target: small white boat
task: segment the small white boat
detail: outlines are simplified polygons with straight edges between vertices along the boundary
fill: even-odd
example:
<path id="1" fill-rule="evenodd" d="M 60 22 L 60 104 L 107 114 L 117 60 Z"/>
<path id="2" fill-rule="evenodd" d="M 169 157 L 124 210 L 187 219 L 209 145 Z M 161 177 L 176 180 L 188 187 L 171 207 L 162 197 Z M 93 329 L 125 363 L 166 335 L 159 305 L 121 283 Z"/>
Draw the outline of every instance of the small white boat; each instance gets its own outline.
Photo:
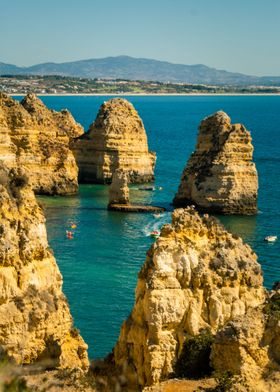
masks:
<path id="1" fill-rule="evenodd" d="M 154 213 L 156 214 L 153 214 L 153 217 L 156 219 L 160 218 L 164 215 L 158 213 Z"/>
<path id="2" fill-rule="evenodd" d="M 269 235 L 271 236 L 266 236 L 264 239 L 265 241 L 270 242 L 275 242 L 277 240 L 277 236 L 275 236 Z"/>

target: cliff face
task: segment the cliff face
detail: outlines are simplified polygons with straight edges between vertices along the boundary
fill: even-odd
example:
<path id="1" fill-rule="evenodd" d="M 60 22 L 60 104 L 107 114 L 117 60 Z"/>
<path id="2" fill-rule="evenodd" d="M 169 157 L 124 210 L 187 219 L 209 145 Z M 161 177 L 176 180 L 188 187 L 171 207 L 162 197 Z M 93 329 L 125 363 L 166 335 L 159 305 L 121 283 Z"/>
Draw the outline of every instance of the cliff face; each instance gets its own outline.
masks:
<path id="1" fill-rule="evenodd" d="M 35 199 L 33 192 L 27 183 L 27 178 L 19 169 L 5 170 L 1 163 L 0 170 L 0 328 L 0 349 L 18 364 L 26 364 L 38 361 L 49 367 L 85 368 L 88 366 L 87 347 L 83 340 L 73 327 L 72 320 L 67 301 L 62 292 L 62 278 L 55 260 L 49 247 L 47 240 L 44 216 Z"/>
<path id="2" fill-rule="evenodd" d="M 255 165 L 252 161 L 253 148 L 250 134 L 242 124 L 231 124 L 230 118 L 223 112 L 218 112 L 213 115 L 203 120 L 199 128 L 199 132 L 196 150 L 191 156 L 183 173 L 178 191 L 173 202 L 177 206 L 185 206 L 189 204 L 195 204 L 200 208 L 210 211 L 227 214 L 255 214 L 257 210 L 258 177 Z"/>
<path id="3" fill-rule="evenodd" d="M 79 167 L 79 182 L 92 183 L 111 183 L 112 175 L 118 168 L 128 172 L 129 182 L 148 182 L 154 180 L 154 176 L 155 154 L 148 151 L 147 138 L 143 123 L 137 112 L 131 103 L 124 99 L 115 98 L 105 102 L 101 107 L 95 121 L 90 127 L 88 132 L 73 142 L 72 147 L 75 156 Z"/>
<path id="4" fill-rule="evenodd" d="M 267 392 L 275 392 L 279 391 L 280 375 L 280 291 L 271 297 L 264 306 L 249 310 L 245 316 L 236 318 L 228 323 L 218 333 L 212 348 L 211 359 L 215 370 L 222 372 L 229 371 L 233 374 L 238 376 L 234 391 Z M 278 310 L 272 310 L 276 308 L 277 306 Z"/>
<path id="5" fill-rule="evenodd" d="M 214 332 L 227 321 L 239 315 L 244 315 L 249 308 L 256 306 L 264 301 L 264 290 L 262 286 L 262 273 L 255 254 L 249 246 L 243 243 L 241 239 L 228 233 L 216 220 L 205 215 L 202 219 L 191 207 L 184 210 L 180 208 L 173 213 L 172 224 L 163 226 L 160 236 L 147 253 L 147 258 L 139 274 L 134 307 L 127 321 L 123 324 L 120 336 L 114 351 L 114 357 L 117 365 L 121 367 L 129 380 L 133 380 L 140 385 L 149 385 L 167 377 L 173 372 L 175 363 L 181 351 L 186 336 L 198 334 L 202 330 L 209 329 Z"/>
<path id="6" fill-rule="evenodd" d="M 25 169 L 30 179 L 30 183 L 35 192 L 39 194 L 72 194 L 77 192 L 78 186 L 77 178 L 78 176 L 78 169 L 73 155 L 69 147 L 69 143 L 72 138 L 81 135 L 83 131 L 82 127 L 76 123 L 70 113 L 64 110 L 60 112 L 56 112 L 48 109 L 35 95 L 30 94 L 20 103 L 5 95 L 0 93 L 0 137 L 2 141 L 0 151 L 0 158 L 8 167 L 21 167 Z"/>

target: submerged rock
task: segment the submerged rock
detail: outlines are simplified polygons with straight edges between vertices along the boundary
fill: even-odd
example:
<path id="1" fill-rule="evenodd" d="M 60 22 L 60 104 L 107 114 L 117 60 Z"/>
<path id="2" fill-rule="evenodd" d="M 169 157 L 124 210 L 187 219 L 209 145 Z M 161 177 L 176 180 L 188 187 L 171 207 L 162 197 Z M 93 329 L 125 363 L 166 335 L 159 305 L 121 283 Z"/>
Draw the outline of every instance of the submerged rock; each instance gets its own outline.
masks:
<path id="1" fill-rule="evenodd" d="M 73 137 L 77 137 L 83 133 L 83 128 L 77 124 L 69 112 L 65 110 L 60 112 L 56 112 L 47 108 L 40 99 L 33 94 L 28 94 L 20 103 L 4 94 L 0 93 L 0 136 L 1 140 L 0 155 L 0 160 L 4 162 L 7 167 L 21 167 L 25 169 L 29 177 L 31 186 L 37 194 L 59 194 L 59 195 L 76 193 L 78 189 L 78 168 L 76 164 L 75 159 L 69 147 L 69 142 Z"/>
<path id="2" fill-rule="evenodd" d="M 257 306 L 264 301 L 264 293 L 262 273 L 257 257 L 250 247 L 243 243 L 242 239 L 227 232 L 216 219 L 206 216 L 200 217 L 194 209 L 190 208 L 174 210 L 172 224 L 163 226 L 160 237 L 148 251 L 146 260 L 139 274 L 134 307 L 128 319 L 123 324 L 118 342 L 114 350 L 114 358 L 116 363 L 122 370 L 129 381 L 142 386 L 153 384 L 167 378 L 173 373 L 175 364 L 180 354 L 186 337 L 196 335 L 205 329 L 214 333 L 229 320 L 239 315 L 244 315 L 249 308 Z"/>
<path id="3" fill-rule="evenodd" d="M 6 355 L 17 364 L 27 364 L 37 362 L 44 367 L 80 368 L 84 369 L 88 368 L 87 346 L 77 331 L 73 327 L 73 322 L 67 301 L 62 291 L 62 278 L 54 257 L 48 245 L 44 215 L 37 203 L 33 192 L 28 184 L 28 177 L 19 169 L 6 170 L 1 163 L 0 168 L 0 351 Z"/>
<path id="4" fill-rule="evenodd" d="M 95 121 L 90 127 L 88 132 L 77 139 L 71 145 L 79 167 L 79 182 L 84 183 L 110 183 L 114 172 L 119 168 L 127 172 L 129 181 L 134 183 L 154 181 L 154 177 L 155 153 L 148 152 L 148 146 L 146 132 L 142 121 L 137 112 L 131 103 L 124 99 L 115 98 L 105 102 L 101 106 Z"/>
<path id="5" fill-rule="evenodd" d="M 175 206 L 185 206 L 189 204 L 195 204 L 200 208 L 208 211 L 226 214 L 255 214 L 257 210 L 258 177 L 255 165 L 252 161 L 253 149 L 251 135 L 242 124 L 231 124 L 231 120 L 226 113 L 220 111 L 201 121 L 196 149 L 191 156 L 183 173 L 178 191 L 173 202 Z"/>

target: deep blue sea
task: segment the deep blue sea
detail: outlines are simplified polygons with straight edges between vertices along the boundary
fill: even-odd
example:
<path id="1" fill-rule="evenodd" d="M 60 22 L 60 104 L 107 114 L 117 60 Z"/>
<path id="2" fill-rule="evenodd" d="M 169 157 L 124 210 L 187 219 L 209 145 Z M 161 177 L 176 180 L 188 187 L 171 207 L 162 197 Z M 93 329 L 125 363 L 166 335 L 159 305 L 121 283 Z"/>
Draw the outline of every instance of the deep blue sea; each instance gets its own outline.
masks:
<path id="1" fill-rule="evenodd" d="M 121 325 L 129 313 L 133 305 L 137 274 L 145 258 L 145 254 L 152 242 L 148 234 L 170 220 L 170 212 L 166 213 L 163 218 L 155 219 L 152 215 L 126 214 L 106 211 L 108 187 L 97 185 L 80 186 L 79 195 L 71 197 L 40 197 L 46 209 L 48 237 L 64 279 L 64 291 L 69 301 L 75 324 L 88 344 L 91 358 L 103 357 L 111 351 L 118 337 Z M 137 186 L 131 186 L 131 196 L 134 201 L 146 202 L 164 206 L 170 210 L 170 205 L 178 186 L 181 174 L 188 158 L 195 147 L 198 125 L 203 118 L 218 110 L 225 110 L 234 122 L 242 122 L 251 132 L 255 149 L 254 156 L 259 175 L 259 215 L 252 217 L 220 217 L 229 230 L 242 236 L 253 248 L 258 255 L 264 272 L 265 285 L 270 288 L 274 280 L 280 280 L 280 101 L 280 96 L 163 96 L 157 97 L 147 96 L 127 97 L 135 106 L 143 120 L 147 133 L 150 150 L 157 152 L 156 175 L 156 186 L 164 189 L 153 192 L 138 191 Z M 86 129 L 95 118 L 99 107 L 108 97 L 74 96 L 64 97 L 41 97 L 47 106 L 56 110 L 67 108 Z M 65 233 L 72 221 L 78 225 L 73 240 L 67 240 Z M 277 235 L 279 239 L 276 243 L 268 243 L 263 240 L 266 235 Z"/>

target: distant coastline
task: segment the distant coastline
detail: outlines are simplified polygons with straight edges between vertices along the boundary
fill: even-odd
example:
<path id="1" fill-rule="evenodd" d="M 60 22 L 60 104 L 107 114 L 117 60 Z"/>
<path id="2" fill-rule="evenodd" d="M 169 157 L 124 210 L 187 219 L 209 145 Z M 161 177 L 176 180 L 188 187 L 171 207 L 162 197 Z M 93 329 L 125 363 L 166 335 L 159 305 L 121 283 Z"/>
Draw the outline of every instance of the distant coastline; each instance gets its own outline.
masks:
<path id="1" fill-rule="evenodd" d="M 111 93 L 56 93 L 58 94 L 50 93 L 36 93 L 36 95 L 41 96 L 122 96 L 120 97 L 129 96 L 280 96 L 280 92 L 278 93 L 137 93 L 115 93 L 117 94 Z M 10 93 L 6 95 L 13 96 L 22 96 L 26 95 L 26 92 L 22 93 Z"/>
<path id="2" fill-rule="evenodd" d="M 14 76 L 0 77 L 0 91 L 10 95 L 24 95 L 31 93 L 42 96 L 100 96 L 104 96 L 108 95 L 113 96 L 191 96 L 248 95 L 276 95 L 280 94 L 280 86 L 271 86 L 241 85 L 236 86 L 232 85 L 221 85 L 181 83 L 166 83 L 154 81 L 111 79 L 91 79 L 56 76 L 27 76 L 20 75 Z"/>

